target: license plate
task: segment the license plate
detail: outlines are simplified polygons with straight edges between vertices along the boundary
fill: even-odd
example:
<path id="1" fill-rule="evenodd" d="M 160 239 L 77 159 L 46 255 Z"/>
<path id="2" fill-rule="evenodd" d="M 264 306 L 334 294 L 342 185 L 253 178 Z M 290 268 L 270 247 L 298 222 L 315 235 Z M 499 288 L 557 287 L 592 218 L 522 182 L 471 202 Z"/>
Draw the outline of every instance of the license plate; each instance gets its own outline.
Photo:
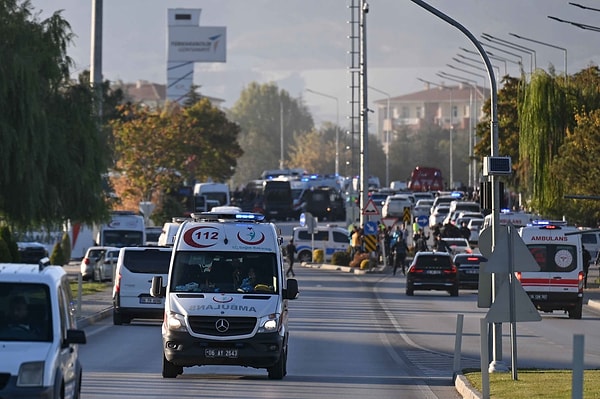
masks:
<path id="1" fill-rule="evenodd" d="M 478 271 L 476 270 L 468 270 L 467 269 L 466 274 L 478 274 Z"/>
<path id="2" fill-rule="evenodd" d="M 147 297 L 140 297 L 140 304 L 160 304 L 162 303 L 162 299 L 161 298 Z"/>
<path id="3" fill-rule="evenodd" d="M 547 300 L 547 295 L 545 294 L 531 294 L 529 295 L 530 299 L 535 300 Z"/>
<path id="4" fill-rule="evenodd" d="M 436 275 L 441 274 L 441 271 L 439 270 L 427 270 L 426 272 L 427 274 L 431 274 Z"/>
<path id="5" fill-rule="evenodd" d="M 228 349 L 208 348 L 210 349 L 205 349 L 205 357 L 210 358 L 237 358 L 238 356 L 238 350 L 236 349 Z"/>

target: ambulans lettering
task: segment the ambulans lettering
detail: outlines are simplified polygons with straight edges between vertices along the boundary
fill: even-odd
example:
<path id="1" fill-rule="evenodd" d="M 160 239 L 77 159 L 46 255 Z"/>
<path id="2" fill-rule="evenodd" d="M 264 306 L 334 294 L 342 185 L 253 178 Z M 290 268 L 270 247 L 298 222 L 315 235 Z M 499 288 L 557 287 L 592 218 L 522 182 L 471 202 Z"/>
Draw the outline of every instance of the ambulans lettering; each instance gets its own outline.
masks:
<path id="1" fill-rule="evenodd" d="M 228 304 L 220 304 L 216 305 L 208 304 L 202 304 L 200 305 L 191 305 L 188 309 L 190 312 L 208 310 L 214 311 L 219 310 L 226 311 L 224 310 L 232 311 L 251 312 L 256 313 L 257 311 L 255 307 L 246 305 Z"/>
<path id="2" fill-rule="evenodd" d="M 531 241 L 568 241 L 568 237 L 564 236 L 532 236 L 531 239 Z"/>

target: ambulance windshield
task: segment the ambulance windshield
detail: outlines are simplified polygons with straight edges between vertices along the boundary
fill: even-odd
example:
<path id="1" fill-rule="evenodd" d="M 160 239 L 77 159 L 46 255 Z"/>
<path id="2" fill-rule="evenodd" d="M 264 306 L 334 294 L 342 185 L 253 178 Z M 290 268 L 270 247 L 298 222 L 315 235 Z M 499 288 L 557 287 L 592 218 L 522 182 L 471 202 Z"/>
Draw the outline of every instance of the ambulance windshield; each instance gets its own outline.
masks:
<path id="1" fill-rule="evenodd" d="M 274 253 L 242 252 L 204 251 L 179 251 L 176 256 L 172 271 L 170 292 L 227 293 L 278 293 L 277 277 L 277 264 Z"/>

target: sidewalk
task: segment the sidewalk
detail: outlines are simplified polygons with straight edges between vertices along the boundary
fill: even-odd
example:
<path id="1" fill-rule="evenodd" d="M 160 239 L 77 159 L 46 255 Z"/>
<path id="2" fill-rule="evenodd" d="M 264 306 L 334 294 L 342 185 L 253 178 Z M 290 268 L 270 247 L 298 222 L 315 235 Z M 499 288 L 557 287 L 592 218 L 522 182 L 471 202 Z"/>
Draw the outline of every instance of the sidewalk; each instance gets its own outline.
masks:
<path id="1" fill-rule="evenodd" d="M 103 291 L 91 294 L 83 295 L 81 301 L 81 307 L 77 303 L 77 297 L 73 298 L 76 302 L 75 310 L 77 317 L 77 327 L 82 329 L 94 324 L 103 319 L 112 316 L 112 286 L 108 283 L 107 286 Z"/>

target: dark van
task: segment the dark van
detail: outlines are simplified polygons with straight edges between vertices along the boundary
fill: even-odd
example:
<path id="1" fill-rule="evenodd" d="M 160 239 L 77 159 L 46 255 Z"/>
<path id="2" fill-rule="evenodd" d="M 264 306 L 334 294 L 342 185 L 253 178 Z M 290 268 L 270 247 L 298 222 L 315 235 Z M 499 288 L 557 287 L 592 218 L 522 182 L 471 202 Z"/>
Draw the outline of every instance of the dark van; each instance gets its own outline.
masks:
<path id="1" fill-rule="evenodd" d="M 293 201 L 290 181 L 274 180 L 268 180 L 263 183 L 263 211 L 266 218 L 270 220 L 285 220 L 292 217 L 293 209 Z"/>

